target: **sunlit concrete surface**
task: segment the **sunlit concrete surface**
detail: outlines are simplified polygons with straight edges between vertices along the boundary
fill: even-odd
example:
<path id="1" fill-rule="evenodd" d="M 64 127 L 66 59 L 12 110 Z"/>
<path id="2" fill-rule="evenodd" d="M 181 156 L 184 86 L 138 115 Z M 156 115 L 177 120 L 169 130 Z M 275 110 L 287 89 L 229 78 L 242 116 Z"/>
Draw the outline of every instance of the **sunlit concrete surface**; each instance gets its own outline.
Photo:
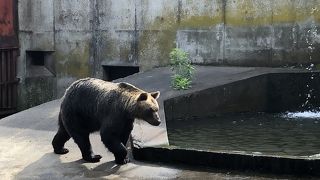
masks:
<path id="1" fill-rule="evenodd" d="M 51 146 L 51 141 L 57 128 L 57 117 L 59 108 L 60 100 L 55 100 L 0 120 L 0 179 L 6 180 L 9 179 L 271 179 L 271 177 L 259 175 L 248 175 L 237 172 L 226 172 L 202 168 L 186 166 L 177 166 L 155 163 L 147 163 L 136 161 L 131 158 L 132 162 L 122 166 L 115 165 L 113 155 L 107 151 L 102 143 L 98 134 L 91 135 L 91 140 L 94 152 L 102 155 L 103 157 L 99 163 L 87 163 L 81 160 L 81 155 L 79 150 L 75 143 L 71 140 L 66 143 L 66 147 L 71 151 L 65 155 L 58 155 L 54 154 Z M 145 131 L 145 136 L 149 136 Z"/>
<path id="2" fill-rule="evenodd" d="M 174 165 L 156 163 L 146 163 L 134 160 L 127 164 L 122 166 L 115 165 L 113 155 L 104 146 L 100 140 L 99 134 L 92 134 L 90 137 L 94 152 L 103 156 L 100 163 L 87 163 L 82 160 L 80 152 L 75 143 L 71 139 L 66 143 L 66 147 L 71 151 L 64 155 L 57 155 L 53 153 L 51 141 L 57 129 L 57 118 L 61 100 L 55 100 L 24 111 L 0 120 L 0 179 L 104 179 L 210 179 L 274 179 L 275 177 L 270 175 L 254 174 L 249 174 L 241 172 L 231 172 L 185 165 L 184 164 Z M 131 76 L 125 79 L 118 80 L 130 82 L 146 90 L 160 90 L 162 94 L 160 101 L 160 106 L 163 107 L 162 103 L 164 99 L 182 93 L 187 93 L 187 91 L 178 92 L 170 89 L 170 70 L 167 68 L 160 68 L 152 71 Z M 258 71 L 253 68 L 206 68 L 198 67 L 198 73 L 195 78 L 208 79 L 207 82 L 199 83 L 192 91 L 206 86 L 211 83 L 219 84 L 225 81 L 231 80 L 235 77 L 240 78 L 242 73 L 249 74 L 266 71 Z M 136 143 L 144 146 L 163 145 L 167 144 L 166 127 L 164 122 L 158 127 L 153 127 L 137 120 L 133 134 Z M 281 176 L 277 179 L 288 179 L 288 177 Z M 164 113 L 162 109 L 161 116 L 164 121 Z"/>

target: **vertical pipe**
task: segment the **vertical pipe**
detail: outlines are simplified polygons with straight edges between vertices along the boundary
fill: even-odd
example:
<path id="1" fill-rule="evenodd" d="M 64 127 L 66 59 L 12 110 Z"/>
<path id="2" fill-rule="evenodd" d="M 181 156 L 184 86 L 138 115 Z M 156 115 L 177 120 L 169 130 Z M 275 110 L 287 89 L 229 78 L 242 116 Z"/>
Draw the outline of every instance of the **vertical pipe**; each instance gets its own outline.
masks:
<path id="1" fill-rule="evenodd" d="M 7 93 L 8 97 L 7 98 L 7 106 L 8 108 L 12 108 L 12 92 L 13 80 L 12 76 L 13 78 L 13 69 L 12 71 L 13 58 L 12 54 L 14 50 L 12 49 L 11 48 L 8 52 L 8 70 L 7 75 L 8 79 L 7 82 L 8 80 Z"/>
<path id="2" fill-rule="evenodd" d="M 1 80 L 0 80 L 2 83 L 1 89 L 2 87 L 1 95 L 1 99 L 0 104 L 1 108 L 4 108 L 4 94 L 5 86 L 4 82 L 5 83 L 4 79 L 5 67 L 4 65 L 5 61 L 4 54 L 4 50 L 2 50 L 0 56 L 1 54 L 1 73 L 0 71 L 1 75 Z"/>
<path id="3" fill-rule="evenodd" d="M 90 73 L 93 77 L 97 77 L 101 76 L 100 72 L 101 61 L 99 51 L 100 53 L 99 46 L 100 42 L 99 42 L 101 37 L 99 28 L 98 28 L 100 23 L 99 16 L 99 2 L 98 0 L 89 1 L 92 3 L 90 5 L 92 9 L 92 14 L 91 31 L 92 35 L 91 40 L 91 45 L 92 43 L 90 50 L 91 50 L 90 55 L 93 58 L 89 58 L 89 64 L 92 66 L 90 67 L 91 71 Z"/>
<path id="4" fill-rule="evenodd" d="M 8 108 L 9 92 L 9 85 L 10 87 L 9 80 L 10 82 L 9 76 L 10 66 L 9 68 L 10 62 L 10 50 L 8 50 L 10 49 L 6 50 L 6 75 L 5 75 L 6 77 L 5 82 L 6 80 L 5 89 L 5 107 Z"/>
<path id="5" fill-rule="evenodd" d="M 179 0 L 178 3 L 178 7 L 177 12 L 178 10 L 177 17 L 177 23 L 180 24 L 181 20 L 182 6 L 182 0 Z"/>
<path id="6" fill-rule="evenodd" d="M 12 108 L 17 108 L 17 97 L 18 93 L 17 92 L 17 88 L 18 82 L 16 76 L 17 72 L 16 67 L 17 69 L 17 56 L 18 50 L 14 50 L 13 53 L 13 77 L 12 77 L 15 82 L 12 86 Z"/>
<path id="7" fill-rule="evenodd" d="M 223 16 L 222 15 L 223 20 L 222 18 L 223 24 L 223 49 L 222 62 L 223 64 L 226 59 L 225 57 L 226 57 L 225 53 L 226 49 L 226 34 L 227 36 L 226 27 L 227 23 L 226 14 L 227 13 L 226 10 L 227 2 L 228 4 L 227 0 L 222 0 L 223 5 L 222 3 L 223 8 L 222 6 Z"/>
<path id="8" fill-rule="evenodd" d="M 0 50 L 0 110 L 2 107 L 2 103 L 3 99 L 2 94 L 3 88 L 2 73 L 4 70 L 2 66 L 2 62 L 3 60 L 2 56 L 3 50 Z"/>
<path id="9" fill-rule="evenodd" d="M 138 47 L 139 49 L 138 43 L 139 33 L 137 19 L 137 5 L 135 2 L 134 17 L 134 30 L 133 45 L 132 44 L 133 48 L 133 58 L 134 64 L 138 64 L 139 62 Z"/>
<path id="10" fill-rule="evenodd" d="M 270 3 L 271 9 L 271 33 L 272 31 L 271 36 L 272 36 L 271 39 L 270 54 L 270 61 L 272 64 L 274 51 L 275 37 L 275 33 L 274 18 L 274 0 L 271 0 L 271 5 Z"/>
<path id="11" fill-rule="evenodd" d="M 0 50 L 0 83 L 2 83 L 2 71 L 3 73 L 2 64 L 2 56 L 3 50 Z"/>
<path id="12" fill-rule="evenodd" d="M 7 93 L 7 83 L 6 85 L 7 81 L 6 83 L 7 79 L 6 74 L 7 69 L 6 71 L 7 65 L 7 59 L 6 55 L 7 53 L 5 49 L 2 54 L 2 81 L 4 84 L 3 83 L 2 99 L 2 107 L 5 108 L 6 106 L 7 96 L 6 91 Z"/>

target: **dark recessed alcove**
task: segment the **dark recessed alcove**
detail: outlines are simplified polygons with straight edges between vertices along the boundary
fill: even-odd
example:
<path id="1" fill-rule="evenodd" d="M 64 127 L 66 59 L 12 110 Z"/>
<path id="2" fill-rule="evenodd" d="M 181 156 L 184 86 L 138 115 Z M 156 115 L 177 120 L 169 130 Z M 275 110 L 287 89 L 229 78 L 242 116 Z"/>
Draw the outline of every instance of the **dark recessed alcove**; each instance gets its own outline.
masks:
<path id="1" fill-rule="evenodd" d="M 104 70 L 103 79 L 107 81 L 112 81 L 116 79 L 123 78 L 128 76 L 139 72 L 139 67 L 137 66 L 117 66 L 111 65 L 113 66 L 103 66 L 103 72 Z"/>
<path id="2" fill-rule="evenodd" d="M 45 52 L 41 51 L 27 51 L 27 57 L 29 61 L 30 65 L 39 66 L 44 66 L 45 64 Z"/>
<path id="3" fill-rule="evenodd" d="M 54 51 L 42 50 L 27 50 L 26 53 L 27 77 L 44 76 L 53 76 L 55 75 L 54 60 L 53 55 Z"/>

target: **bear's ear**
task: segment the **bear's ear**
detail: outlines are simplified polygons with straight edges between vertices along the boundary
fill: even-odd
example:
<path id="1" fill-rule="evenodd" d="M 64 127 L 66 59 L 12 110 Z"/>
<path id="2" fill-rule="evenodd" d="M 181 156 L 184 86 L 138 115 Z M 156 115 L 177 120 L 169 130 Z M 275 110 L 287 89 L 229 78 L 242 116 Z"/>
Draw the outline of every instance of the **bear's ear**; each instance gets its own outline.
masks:
<path id="1" fill-rule="evenodd" d="M 157 92 L 152 92 L 150 93 L 151 95 L 154 99 L 158 99 L 160 95 L 160 91 L 155 91 Z"/>
<path id="2" fill-rule="evenodd" d="M 147 100 L 148 96 L 148 94 L 146 93 L 141 93 L 138 98 L 137 101 L 142 101 Z"/>

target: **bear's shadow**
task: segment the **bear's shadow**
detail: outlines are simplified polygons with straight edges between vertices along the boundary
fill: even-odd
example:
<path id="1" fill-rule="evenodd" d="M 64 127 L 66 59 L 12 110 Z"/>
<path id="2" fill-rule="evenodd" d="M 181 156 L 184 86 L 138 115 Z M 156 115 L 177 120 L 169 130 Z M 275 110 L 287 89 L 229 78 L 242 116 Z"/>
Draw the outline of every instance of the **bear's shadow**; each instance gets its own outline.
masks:
<path id="1" fill-rule="evenodd" d="M 98 165 L 97 166 L 89 164 L 83 165 L 87 162 L 81 159 L 75 161 L 67 162 L 61 162 L 60 158 L 64 158 L 52 153 L 46 153 L 38 160 L 30 164 L 17 174 L 15 178 L 20 179 L 31 179 L 35 178 L 46 179 L 59 179 L 82 178 L 98 178 L 108 176 L 116 173 L 120 169 L 120 165 L 116 165 L 114 161 L 105 162 Z"/>

